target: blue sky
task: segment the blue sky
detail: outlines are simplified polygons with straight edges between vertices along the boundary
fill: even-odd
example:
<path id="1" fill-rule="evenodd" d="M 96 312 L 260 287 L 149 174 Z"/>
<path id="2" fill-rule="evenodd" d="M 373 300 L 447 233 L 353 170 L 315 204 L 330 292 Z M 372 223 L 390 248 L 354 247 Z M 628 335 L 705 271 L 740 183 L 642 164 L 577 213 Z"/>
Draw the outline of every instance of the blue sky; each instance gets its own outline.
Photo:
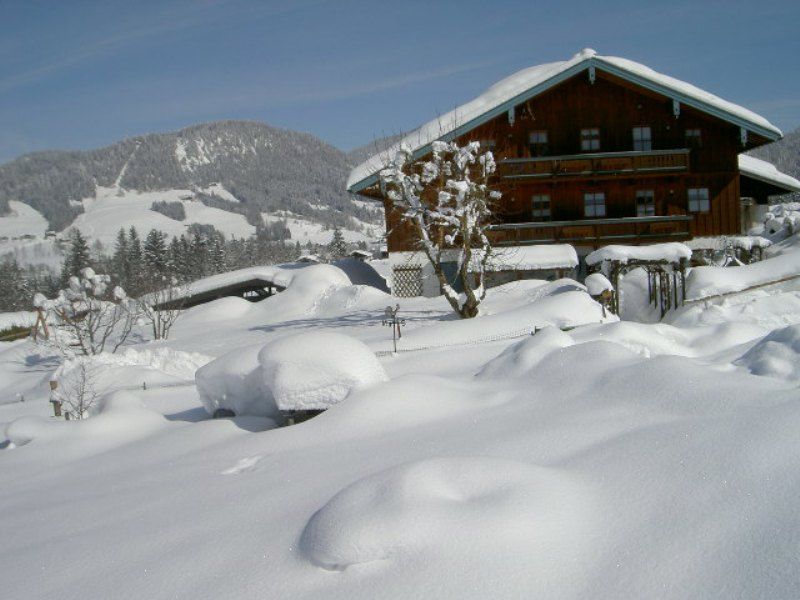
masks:
<path id="1" fill-rule="evenodd" d="M 227 0 L 117 1 L 0 1 L 0 163 L 32 150 L 96 148 L 132 135 L 177 129 L 198 122 L 222 119 L 253 119 L 314 134 L 344 150 L 363 145 L 382 135 L 407 130 L 475 96 L 493 82 L 521 68 L 535 64 L 566 59 L 585 46 L 602 53 L 627 57 L 692 83 L 761 113 L 786 132 L 800 126 L 800 2 L 794 1 L 579 1 L 480 2 L 305 0 L 286 2 Z"/>

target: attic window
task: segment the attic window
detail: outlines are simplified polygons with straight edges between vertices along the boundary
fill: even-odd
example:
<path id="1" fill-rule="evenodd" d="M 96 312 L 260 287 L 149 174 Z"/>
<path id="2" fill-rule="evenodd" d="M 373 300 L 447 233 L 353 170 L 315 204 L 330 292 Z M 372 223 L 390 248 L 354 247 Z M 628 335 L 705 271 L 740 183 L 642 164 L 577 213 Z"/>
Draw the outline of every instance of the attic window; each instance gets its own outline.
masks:
<path id="1" fill-rule="evenodd" d="M 548 132 L 545 130 L 537 130 L 535 131 L 531 131 L 529 135 L 529 145 L 530 155 L 533 157 L 540 156 L 544 156 L 548 154 Z"/>
<path id="2" fill-rule="evenodd" d="M 698 148 L 702 147 L 702 133 L 701 129 L 694 128 L 696 129 L 686 129 L 685 134 L 685 139 L 687 147 L 692 148 Z"/>
<path id="3" fill-rule="evenodd" d="M 599 128 L 586 128 L 581 130 L 581 151 L 592 151 L 600 149 L 600 132 Z"/>
<path id="4" fill-rule="evenodd" d="M 634 127 L 632 131 L 633 135 L 633 151 L 648 151 L 652 150 L 652 136 L 650 127 Z"/>

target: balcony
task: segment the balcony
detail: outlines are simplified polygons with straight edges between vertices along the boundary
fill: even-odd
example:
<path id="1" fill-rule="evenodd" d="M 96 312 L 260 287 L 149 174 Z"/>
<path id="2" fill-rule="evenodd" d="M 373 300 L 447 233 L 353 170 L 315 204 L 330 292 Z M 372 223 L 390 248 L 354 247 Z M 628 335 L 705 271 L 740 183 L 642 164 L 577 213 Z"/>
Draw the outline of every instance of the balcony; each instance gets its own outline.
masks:
<path id="1" fill-rule="evenodd" d="M 527 158 L 507 159 L 498 162 L 498 175 L 504 179 L 588 178 L 614 177 L 628 175 L 663 174 L 686 172 L 689 168 L 689 149 L 667 150 L 613 152 Z"/>
<path id="2" fill-rule="evenodd" d="M 489 236 L 492 243 L 497 246 L 507 246 L 533 244 L 562 243 L 597 246 L 613 243 L 635 244 L 685 240 L 690 238 L 690 224 L 693 218 L 688 215 L 590 219 L 566 221 L 552 221 L 497 224 L 489 227 Z"/>

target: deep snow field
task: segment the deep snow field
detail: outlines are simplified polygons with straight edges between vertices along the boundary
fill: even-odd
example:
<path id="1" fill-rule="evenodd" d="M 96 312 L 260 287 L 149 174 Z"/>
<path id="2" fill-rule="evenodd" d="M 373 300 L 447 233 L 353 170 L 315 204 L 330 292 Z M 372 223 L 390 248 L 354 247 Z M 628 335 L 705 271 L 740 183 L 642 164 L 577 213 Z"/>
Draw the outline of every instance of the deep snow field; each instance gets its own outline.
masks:
<path id="1" fill-rule="evenodd" d="M 190 309 L 180 317 L 168 342 L 139 342 L 103 360 L 99 385 L 106 395 L 99 414 L 79 423 L 51 420 L 47 383 L 59 360 L 28 341 L 0 344 L 0 596 L 20 599 L 463 598 L 798 598 L 800 587 L 800 279 L 724 298 L 689 304 L 654 324 L 608 318 L 575 281 L 519 282 L 492 289 L 477 320 L 455 321 L 443 298 L 395 299 L 371 287 L 355 286 L 334 266 L 316 265 L 296 270 L 286 291 L 255 304 L 232 297 Z M 293 427 L 276 427 L 276 404 L 312 387 L 320 398 L 345 397 L 319 416 Z M 784 245 L 759 266 L 724 269 L 726 292 L 737 269 L 740 287 L 800 256 L 797 247 Z M 397 355 L 391 353 L 391 330 L 381 324 L 385 307 L 398 302 L 405 321 Z M 719 274 L 700 270 L 689 282 L 705 296 Z M 210 420 L 204 405 L 237 407 L 237 418 Z M 636 298 L 636 278 L 631 276 L 623 303 Z"/>

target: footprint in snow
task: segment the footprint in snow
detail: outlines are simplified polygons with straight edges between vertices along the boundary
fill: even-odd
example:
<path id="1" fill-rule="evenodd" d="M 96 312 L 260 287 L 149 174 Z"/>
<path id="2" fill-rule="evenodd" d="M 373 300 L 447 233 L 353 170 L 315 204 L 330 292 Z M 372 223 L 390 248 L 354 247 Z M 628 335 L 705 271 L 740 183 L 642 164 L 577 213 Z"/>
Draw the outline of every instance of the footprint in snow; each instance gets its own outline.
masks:
<path id="1" fill-rule="evenodd" d="M 221 472 L 222 475 L 234 475 L 254 470 L 258 462 L 261 460 L 262 456 L 258 455 L 255 456 L 242 458 L 233 466 Z"/>

